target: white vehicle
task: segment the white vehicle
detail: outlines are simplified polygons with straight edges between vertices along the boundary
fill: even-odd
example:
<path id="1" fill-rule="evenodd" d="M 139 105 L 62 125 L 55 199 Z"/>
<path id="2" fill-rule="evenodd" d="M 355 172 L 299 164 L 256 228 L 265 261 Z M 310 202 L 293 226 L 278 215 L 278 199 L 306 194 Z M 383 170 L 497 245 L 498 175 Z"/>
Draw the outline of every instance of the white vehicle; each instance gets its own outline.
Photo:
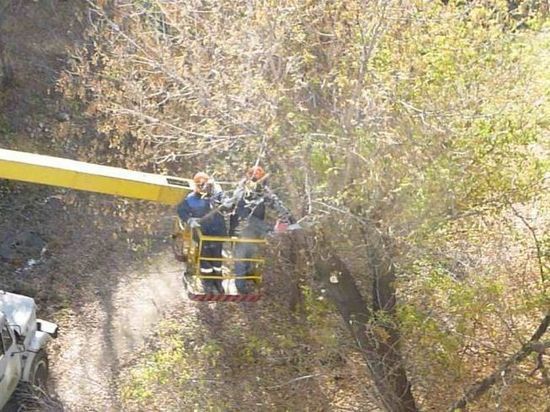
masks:
<path id="1" fill-rule="evenodd" d="M 20 382 L 27 382 L 45 389 L 48 372 L 48 362 L 45 350 L 45 346 L 49 340 L 56 337 L 58 328 L 56 324 L 36 318 L 36 306 L 33 299 L 26 296 L 0 291 L 0 330 L 1 334 L 0 345 L 0 410 L 4 407 Z"/>

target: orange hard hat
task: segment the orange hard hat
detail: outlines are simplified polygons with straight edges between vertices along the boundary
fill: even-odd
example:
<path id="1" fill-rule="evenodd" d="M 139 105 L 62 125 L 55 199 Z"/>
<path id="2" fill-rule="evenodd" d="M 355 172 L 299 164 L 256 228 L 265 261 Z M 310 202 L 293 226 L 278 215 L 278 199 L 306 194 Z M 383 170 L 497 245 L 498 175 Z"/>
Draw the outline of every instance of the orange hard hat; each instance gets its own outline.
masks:
<path id="1" fill-rule="evenodd" d="M 264 170 L 261 166 L 254 166 L 250 168 L 249 168 L 247 172 L 247 176 L 251 179 L 258 180 L 262 179 L 265 175 L 266 174 Z"/>

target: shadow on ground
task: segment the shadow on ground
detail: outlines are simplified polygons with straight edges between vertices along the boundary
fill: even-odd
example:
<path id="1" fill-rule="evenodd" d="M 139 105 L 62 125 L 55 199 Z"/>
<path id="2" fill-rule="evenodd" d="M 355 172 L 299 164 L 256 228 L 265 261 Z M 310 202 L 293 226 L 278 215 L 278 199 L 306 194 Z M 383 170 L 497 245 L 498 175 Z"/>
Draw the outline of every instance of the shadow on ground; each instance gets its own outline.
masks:
<path id="1" fill-rule="evenodd" d="M 151 257 L 167 246 L 162 241 L 165 227 L 163 218 L 172 212 L 166 208 L 142 207 L 155 213 L 158 231 L 152 234 L 141 229 L 129 230 L 126 218 L 119 211 L 127 206 L 124 201 L 103 196 L 16 182 L 1 181 L 0 186 L 0 231 L 3 250 L 0 266 L 0 288 L 34 297 L 39 305 L 41 316 L 57 321 L 61 328 L 61 336 L 50 348 L 54 393 L 67 410 L 91 410 L 117 408 L 117 374 L 122 357 L 142 343 L 144 337 L 150 333 L 150 324 L 162 316 L 164 308 L 180 298 L 169 273 L 173 269 L 161 257 Z M 85 2 L 43 0 L 37 1 L 0 1 L 0 147 L 85 160 L 94 157 L 94 150 L 104 151 L 109 142 L 96 130 L 95 120 L 86 115 L 86 101 L 66 99 L 58 85 L 64 70 L 68 69 L 76 51 L 92 53 L 94 45 L 86 33 L 94 17 L 88 11 Z M 143 329 L 139 331 L 129 319 L 142 316 Z M 151 278 L 151 292 L 143 286 Z M 138 211 L 142 205 L 137 201 L 134 206 Z M 156 298 L 165 299 L 160 305 Z"/>

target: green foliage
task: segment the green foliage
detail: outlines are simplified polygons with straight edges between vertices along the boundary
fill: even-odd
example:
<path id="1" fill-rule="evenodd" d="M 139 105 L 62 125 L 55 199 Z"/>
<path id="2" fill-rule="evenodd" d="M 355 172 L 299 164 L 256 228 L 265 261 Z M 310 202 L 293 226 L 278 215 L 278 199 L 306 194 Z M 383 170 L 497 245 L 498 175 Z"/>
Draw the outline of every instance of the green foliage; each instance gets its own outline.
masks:
<path id="1" fill-rule="evenodd" d="M 176 377 L 182 383 L 187 382 L 193 375 L 193 365 L 189 362 L 193 361 L 186 352 L 183 342 L 178 339 L 174 335 L 174 329 L 178 326 L 173 322 L 163 322 L 161 326 L 167 331 L 159 337 L 165 346 L 156 352 L 139 367 L 132 370 L 121 390 L 121 396 L 122 400 L 130 405 L 146 405 L 153 401 L 158 388 L 167 385 L 172 385 Z M 175 377 L 174 368 L 177 367 L 177 374 Z"/>
<path id="2" fill-rule="evenodd" d="M 183 321 L 164 321 L 159 324 L 155 348 L 142 356 L 139 362 L 124 372 L 125 378 L 120 390 L 124 410 L 207 410 L 254 409 L 260 404 L 274 410 L 286 407 L 290 396 L 294 405 L 300 409 L 318 409 L 318 394 L 304 394 L 284 384 L 297 376 L 312 374 L 319 365 L 331 364 L 330 373 L 338 374 L 343 365 L 340 356 L 343 339 L 335 327 L 336 320 L 328 311 L 324 302 L 316 300 L 312 302 L 308 300 L 306 306 L 312 310 L 306 322 L 292 321 L 281 307 L 273 313 L 247 308 L 242 310 L 232 306 L 218 306 L 219 311 L 213 316 L 223 318 L 223 323 L 212 328 L 205 324 L 198 326 L 187 318 Z"/>
<path id="3" fill-rule="evenodd" d="M 532 332 L 534 322 L 547 305 L 532 230 L 547 249 L 547 221 L 528 216 L 544 201 L 545 177 L 548 172 L 549 62 L 547 32 L 520 31 L 520 24 L 533 28 L 545 27 L 543 12 L 532 2 L 519 2 L 518 11 L 508 12 L 508 2 L 359 2 L 267 2 L 251 4 L 222 1 L 197 4 L 156 2 L 127 3 L 115 26 L 105 23 L 100 29 L 96 51 L 67 92 L 84 101 L 94 89 L 91 110 L 108 142 L 94 142 L 95 148 L 113 147 L 123 159 L 177 173 L 189 174 L 197 168 L 211 168 L 227 179 L 241 177 L 243 166 L 261 157 L 273 173 L 273 185 L 286 188 L 295 210 L 309 210 L 308 220 L 335 232 L 347 264 L 358 269 L 358 280 L 370 286 L 369 271 L 365 270 L 364 235 L 357 229 L 367 221 L 392 239 L 396 247 L 394 259 L 399 269 L 396 291 L 403 303 L 398 314 L 416 389 L 426 409 L 442 410 L 459 391 L 491 370 L 514 345 Z M 288 333 L 273 325 L 269 337 L 254 335 L 240 341 L 241 326 L 227 333 L 236 342 L 231 355 L 243 365 L 257 365 L 282 350 L 298 352 L 292 356 L 298 368 L 307 369 L 298 343 L 307 336 L 311 343 L 336 352 L 339 339 L 326 315 L 332 310 L 309 287 L 303 288 L 307 321 L 320 327 L 312 337 L 303 327 Z M 218 368 L 227 361 L 227 349 L 218 338 L 199 348 L 204 357 L 170 348 L 153 363 L 152 373 L 145 366 L 135 379 L 136 397 L 148 397 L 147 387 L 157 375 L 162 382 L 165 363 L 183 384 L 189 367 Z M 188 408 L 204 401 L 190 394 Z M 537 388 L 524 396 L 536 398 Z"/>

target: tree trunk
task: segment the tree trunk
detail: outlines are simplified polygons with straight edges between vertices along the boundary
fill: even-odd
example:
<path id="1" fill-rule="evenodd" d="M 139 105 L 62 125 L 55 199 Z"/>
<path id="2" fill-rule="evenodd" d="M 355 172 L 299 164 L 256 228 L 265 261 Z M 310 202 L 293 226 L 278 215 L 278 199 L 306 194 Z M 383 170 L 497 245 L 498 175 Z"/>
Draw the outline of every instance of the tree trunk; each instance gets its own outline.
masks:
<path id="1" fill-rule="evenodd" d="M 315 264 L 316 271 L 325 285 L 330 298 L 335 304 L 357 344 L 360 348 L 366 361 L 376 387 L 376 394 L 381 406 L 389 412 L 406 412 L 418 410 L 415 403 L 399 350 L 399 333 L 394 319 L 395 291 L 393 286 L 394 268 L 384 256 L 381 242 L 370 242 L 369 247 L 380 248 L 370 253 L 368 267 L 373 277 L 373 305 L 370 309 L 362 296 L 352 275 L 342 261 L 335 254 L 325 253 L 323 258 L 318 258 Z"/>

